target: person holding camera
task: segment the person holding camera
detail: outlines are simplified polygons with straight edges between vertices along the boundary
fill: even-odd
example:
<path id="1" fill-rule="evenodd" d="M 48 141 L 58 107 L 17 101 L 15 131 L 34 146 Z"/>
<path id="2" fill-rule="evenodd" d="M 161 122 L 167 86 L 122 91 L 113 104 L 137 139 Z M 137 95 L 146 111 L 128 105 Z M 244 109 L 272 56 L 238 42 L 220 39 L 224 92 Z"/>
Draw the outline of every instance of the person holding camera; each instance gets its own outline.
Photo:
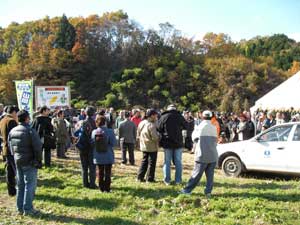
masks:
<path id="1" fill-rule="evenodd" d="M 19 214 L 28 215 L 32 215 L 37 213 L 32 204 L 34 197 L 37 184 L 37 170 L 42 167 L 42 143 L 36 131 L 30 127 L 30 117 L 28 111 L 22 110 L 17 113 L 19 125 L 11 130 L 8 136 L 8 141 L 10 148 L 11 153 L 14 157 L 16 165 L 17 181 L 17 210 Z"/>

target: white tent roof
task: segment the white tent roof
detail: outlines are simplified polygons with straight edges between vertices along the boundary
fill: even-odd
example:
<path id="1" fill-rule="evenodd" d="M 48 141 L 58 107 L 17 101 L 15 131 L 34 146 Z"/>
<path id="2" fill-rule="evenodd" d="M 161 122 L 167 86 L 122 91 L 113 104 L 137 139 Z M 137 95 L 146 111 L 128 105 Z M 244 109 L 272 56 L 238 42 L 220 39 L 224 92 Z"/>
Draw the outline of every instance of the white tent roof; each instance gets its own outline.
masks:
<path id="1" fill-rule="evenodd" d="M 254 106 L 250 109 L 253 113 L 257 108 L 265 110 L 267 109 L 272 110 L 287 110 L 291 108 L 292 107 L 295 109 L 300 109 L 300 71 L 285 81 L 265 95 L 256 101 Z"/>

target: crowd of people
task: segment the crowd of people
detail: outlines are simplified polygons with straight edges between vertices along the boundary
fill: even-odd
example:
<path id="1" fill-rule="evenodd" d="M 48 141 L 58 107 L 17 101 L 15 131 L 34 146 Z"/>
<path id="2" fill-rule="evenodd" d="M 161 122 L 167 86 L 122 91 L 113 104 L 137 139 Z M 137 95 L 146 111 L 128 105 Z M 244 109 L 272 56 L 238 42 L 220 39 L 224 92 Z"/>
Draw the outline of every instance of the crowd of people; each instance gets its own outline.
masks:
<path id="1" fill-rule="evenodd" d="M 56 109 L 51 111 L 47 106 L 40 107 L 31 119 L 28 112 L 13 105 L 5 107 L 0 103 L 0 117 L 1 151 L 6 167 L 6 176 L 8 195 L 13 196 L 17 195 L 17 210 L 19 214 L 29 215 L 37 213 L 32 204 L 37 183 L 37 172 L 42 166 L 51 167 L 51 150 L 56 149 L 57 158 L 67 158 L 66 152 L 73 145 L 79 152 L 82 171 L 82 179 L 83 187 L 93 189 L 99 188 L 101 192 L 111 192 L 111 185 L 112 167 L 115 162 L 114 149 L 119 145 L 122 153 L 122 164 L 135 165 L 135 149 L 142 151 L 142 157 L 136 177 L 137 182 L 156 182 L 155 174 L 158 150 L 162 148 L 164 153 L 163 178 L 165 185 L 182 184 L 182 155 L 184 148 L 195 156 L 195 162 L 191 177 L 180 193 L 189 195 L 196 186 L 204 173 L 207 179 L 204 193 L 209 198 L 213 188 L 214 169 L 218 161 L 217 144 L 245 140 L 277 124 L 292 121 L 299 121 L 300 116 L 292 111 L 288 112 L 273 112 L 257 111 L 252 116 L 246 111 L 240 114 L 214 112 L 207 110 L 195 113 L 187 111 L 179 112 L 174 104 L 170 104 L 164 111 L 153 109 L 142 110 L 136 109 L 130 110 L 121 110 L 117 113 L 113 108 L 105 109 L 97 109 L 91 105 L 79 112 L 73 109 Z M 171 164 L 175 165 L 175 176 L 173 182 L 171 176 Z"/>

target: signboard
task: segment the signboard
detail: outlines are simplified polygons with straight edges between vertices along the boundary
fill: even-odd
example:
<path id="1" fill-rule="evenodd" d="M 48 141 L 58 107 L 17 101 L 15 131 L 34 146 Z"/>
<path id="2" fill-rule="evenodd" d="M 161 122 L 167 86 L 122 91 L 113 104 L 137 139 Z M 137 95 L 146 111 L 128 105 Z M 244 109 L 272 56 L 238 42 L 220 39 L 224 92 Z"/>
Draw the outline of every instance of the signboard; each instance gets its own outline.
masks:
<path id="1" fill-rule="evenodd" d="M 31 80 L 24 80 L 20 81 L 15 81 L 17 98 L 19 110 L 24 110 L 28 111 L 32 116 L 33 110 L 33 81 Z"/>
<path id="2" fill-rule="evenodd" d="M 36 108 L 40 107 L 45 106 L 45 105 L 51 109 L 53 109 L 59 107 L 63 107 L 70 106 L 70 88 L 67 86 L 36 86 L 35 91 L 35 97 L 36 95 L 35 102 Z"/>

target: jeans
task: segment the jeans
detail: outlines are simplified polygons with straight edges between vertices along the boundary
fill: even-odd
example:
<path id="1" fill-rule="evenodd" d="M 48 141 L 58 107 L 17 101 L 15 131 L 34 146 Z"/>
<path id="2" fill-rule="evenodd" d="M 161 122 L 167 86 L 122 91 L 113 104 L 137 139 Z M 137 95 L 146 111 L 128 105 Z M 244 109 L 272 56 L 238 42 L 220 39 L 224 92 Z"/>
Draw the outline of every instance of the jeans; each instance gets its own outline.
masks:
<path id="1" fill-rule="evenodd" d="M 164 149 L 164 156 L 165 154 L 164 161 L 163 171 L 164 175 L 164 182 L 169 183 L 170 183 L 171 179 L 171 161 L 174 160 L 175 168 L 175 183 L 181 183 L 182 181 L 182 148 L 177 148 L 179 149 Z"/>
<path id="2" fill-rule="evenodd" d="M 106 165 L 98 165 L 98 175 L 99 187 L 102 192 L 110 192 L 111 182 L 111 176 L 112 164 L 108 164 Z"/>
<path id="3" fill-rule="evenodd" d="M 132 143 L 126 143 L 122 141 L 120 141 L 120 147 L 122 151 L 122 163 L 126 164 L 127 163 L 126 152 L 128 150 L 129 157 L 129 161 L 131 165 L 134 165 L 135 164 L 134 153 L 134 144 Z"/>
<path id="4" fill-rule="evenodd" d="M 6 170 L 6 179 L 8 194 L 11 196 L 15 196 L 16 194 L 16 167 L 14 159 L 14 157 L 10 155 L 6 156 L 6 162 L 5 166 Z"/>
<path id="5" fill-rule="evenodd" d="M 19 167 L 17 165 L 17 210 L 20 212 L 29 212 L 34 209 L 32 203 L 33 201 L 37 184 L 37 169 L 31 166 L 27 166 Z"/>
<path id="6" fill-rule="evenodd" d="M 93 154 L 92 150 L 86 150 L 86 152 L 80 152 L 80 157 L 82 169 L 82 175 L 83 183 L 84 187 L 95 187 L 96 171 L 96 166 L 93 162 Z"/>
<path id="7" fill-rule="evenodd" d="M 206 187 L 204 192 L 205 194 L 209 194 L 212 192 L 213 186 L 214 174 L 214 170 L 216 166 L 216 162 L 211 163 L 207 163 L 195 162 L 195 163 L 191 178 L 189 180 L 185 188 L 184 189 L 185 192 L 189 193 L 196 187 L 200 180 L 204 172 L 205 172 L 206 178 Z"/>
<path id="8" fill-rule="evenodd" d="M 45 148 L 43 146 L 44 161 L 45 168 L 46 167 L 50 167 L 51 165 L 51 149 Z"/>
<path id="9" fill-rule="evenodd" d="M 155 180 L 155 173 L 157 158 L 157 152 L 143 152 L 143 157 L 140 169 L 139 170 L 137 178 L 139 180 L 144 180 L 145 175 L 148 169 L 148 164 L 150 164 L 149 167 L 149 171 L 147 177 L 147 181 L 151 181 L 150 182 Z"/>

